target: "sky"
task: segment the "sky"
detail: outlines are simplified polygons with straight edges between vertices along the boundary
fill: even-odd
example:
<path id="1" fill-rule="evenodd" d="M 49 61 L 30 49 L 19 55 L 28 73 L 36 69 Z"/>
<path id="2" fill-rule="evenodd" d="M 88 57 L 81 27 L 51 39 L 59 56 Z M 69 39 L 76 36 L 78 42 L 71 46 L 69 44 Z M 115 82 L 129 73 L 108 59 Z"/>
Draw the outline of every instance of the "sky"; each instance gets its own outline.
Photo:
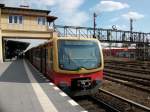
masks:
<path id="1" fill-rule="evenodd" d="M 58 18 L 55 23 L 55 24 L 60 25 L 67 25 L 82 26 L 93 27 L 93 14 L 94 12 L 98 15 L 97 16 L 96 20 L 97 28 L 112 28 L 113 25 L 116 25 L 117 29 L 125 30 L 129 30 L 129 19 L 132 18 L 133 20 L 133 31 L 150 32 L 149 25 L 150 27 L 150 21 L 149 23 L 150 17 L 150 12 L 149 8 L 150 0 L 0 0 L 0 3 L 4 3 L 8 6 L 14 6 L 18 7 L 22 4 L 27 5 L 31 8 L 38 9 L 46 9 L 51 11 L 50 15 L 57 16 Z"/>
<path id="2" fill-rule="evenodd" d="M 57 16 L 59 18 L 56 20 L 56 24 L 63 25 L 85 26 L 93 27 L 93 13 L 96 12 L 97 14 L 96 22 L 98 28 L 112 28 L 113 25 L 116 25 L 118 29 L 127 30 L 129 30 L 129 18 L 131 18 L 134 20 L 133 24 L 134 28 L 133 30 L 135 31 L 150 32 L 149 28 L 150 24 L 149 19 L 150 21 L 150 12 L 149 8 L 150 0 L 0 0 L 0 3 L 4 3 L 8 6 L 20 6 L 21 4 L 25 4 L 30 6 L 30 8 L 41 9 L 46 9 L 51 11 L 51 15 Z"/>

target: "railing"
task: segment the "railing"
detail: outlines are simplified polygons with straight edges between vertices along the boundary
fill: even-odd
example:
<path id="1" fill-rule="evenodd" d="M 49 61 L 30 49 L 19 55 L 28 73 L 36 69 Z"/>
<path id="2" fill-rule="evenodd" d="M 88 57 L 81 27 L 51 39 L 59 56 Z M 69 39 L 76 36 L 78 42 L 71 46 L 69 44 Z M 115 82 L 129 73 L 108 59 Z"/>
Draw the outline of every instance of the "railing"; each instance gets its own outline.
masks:
<path id="1" fill-rule="evenodd" d="M 98 39 L 102 42 L 106 42 L 119 43 L 144 43 L 149 44 L 150 42 L 150 33 L 137 32 L 133 32 L 120 30 L 114 29 L 110 29 L 96 28 L 95 31 L 95 37 L 94 34 L 94 28 L 88 27 L 69 26 L 67 26 L 55 25 L 54 28 L 58 33 L 58 36 L 63 37 L 73 36 L 87 38 L 92 38 L 94 37 Z"/>

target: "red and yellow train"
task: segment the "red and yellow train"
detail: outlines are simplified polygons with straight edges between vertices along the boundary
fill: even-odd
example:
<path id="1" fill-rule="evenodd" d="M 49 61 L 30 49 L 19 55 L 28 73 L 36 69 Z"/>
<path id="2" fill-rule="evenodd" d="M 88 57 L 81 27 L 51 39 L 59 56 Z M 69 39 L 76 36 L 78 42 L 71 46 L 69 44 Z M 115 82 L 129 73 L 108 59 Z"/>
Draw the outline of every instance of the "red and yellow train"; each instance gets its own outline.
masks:
<path id="1" fill-rule="evenodd" d="M 76 96 L 92 94 L 96 92 L 99 88 L 103 79 L 103 69 L 104 65 L 103 58 L 102 49 L 99 41 L 96 39 L 91 38 L 91 39 L 86 38 L 68 37 L 65 37 L 61 38 L 53 38 L 48 42 L 44 44 L 37 47 L 35 47 L 31 49 L 26 52 L 26 56 L 35 67 L 49 78 L 52 82 L 58 86 L 63 90 L 71 95 Z"/>

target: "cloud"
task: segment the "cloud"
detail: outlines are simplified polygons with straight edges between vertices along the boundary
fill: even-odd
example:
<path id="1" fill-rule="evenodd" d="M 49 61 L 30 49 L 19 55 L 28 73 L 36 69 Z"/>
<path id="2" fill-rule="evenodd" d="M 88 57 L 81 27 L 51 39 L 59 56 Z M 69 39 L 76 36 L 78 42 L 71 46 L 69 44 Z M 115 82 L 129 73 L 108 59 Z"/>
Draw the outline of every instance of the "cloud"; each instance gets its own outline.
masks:
<path id="1" fill-rule="evenodd" d="M 120 30 L 128 30 L 129 29 L 127 25 L 116 25 L 116 28 Z"/>
<path id="2" fill-rule="evenodd" d="M 84 0 L 58 0 L 58 5 L 61 10 L 67 12 L 72 12 L 77 10 L 84 2 Z"/>
<path id="3" fill-rule="evenodd" d="M 125 8 L 129 8 L 129 5 L 125 3 L 118 2 L 112 1 L 100 1 L 99 4 L 98 4 L 93 8 L 91 9 L 94 11 L 99 13 L 102 12 L 110 12 L 123 9 Z"/>
<path id="4" fill-rule="evenodd" d="M 89 19 L 88 14 L 84 11 L 79 10 L 79 9 L 84 2 L 86 0 L 61 0 L 57 3 L 56 7 L 54 7 L 56 12 L 54 13 L 57 15 L 59 15 L 59 17 L 58 21 L 56 21 L 57 23 L 67 25 L 71 25 L 80 26 L 86 24 L 86 23 Z"/>
<path id="5" fill-rule="evenodd" d="M 0 0 L 0 3 L 3 4 L 7 5 L 8 6 L 20 6 L 21 4 L 20 0 Z"/>
<path id="6" fill-rule="evenodd" d="M 121 24 L 123 25 L 115 24 L 116 29 L 121 30 L 128 30 L 129 29 L 127 25 L 123 24 Z M 109 25 L 104 27 L 107 29 L 112 29 L 112 26 L 114 25 Z"/>
<path id="7" fill-rule="evenodd" d="M 66 18 L 62 18 L 64 23 L 64 24 L 68 25 L 81 26 L 82 24 L 86 24 L 86 23 L 89 19 L 88 15 L 84 12 L 79 12 L 77 13 L 68 14 L 64 17 Z"/>
<path id="8" fill-rule="evenodd" d="M 115 22 L 119 20 L 120 18 L 121 17 L 116 17 L 109 20 L 111 22 Z"/>
<path id="9" fill-rule="evenodd" d="M 57 0 L 40 0 L 37 2 L 37 0 L 30 0 L 31 4 L 32 2 L 35 3 L 42 2 L 40 3 L 51 6 L 55 5 L 57 2 Z"/>
<path id="10" fill-rule="evenodd" d="M 58 16 L 58 20 L 56 21 L 58 24 L 67 25 L 83 25 L 87 22 L 89 17 L 88 18 L 88 14 L 84 11 L 81 11 L 80 8 L 83 4 L 86 1 L 84 0 L 37 0 L 39 1 L 35 0 L 29 0 L 25 1 L 21 0 L 0 0 L 0 3 L 4 3 L 8 5 L 6 6 L 17 6 L 17 7 L 21 5 L 22 4 L 29 5 L 30 8 L 41 9 L 45 9 L 53 11 L 50 13 L 56 16 Z"/>
<path id="11" fill-rule="evenodd" d="M 126 19 L 130 19 L 131 18 L 136 20 L 144 18 L 144 15 L 137 12 L 133 12 L 131 11 L 127 13 L 122 15 L 122 17 Z"/>

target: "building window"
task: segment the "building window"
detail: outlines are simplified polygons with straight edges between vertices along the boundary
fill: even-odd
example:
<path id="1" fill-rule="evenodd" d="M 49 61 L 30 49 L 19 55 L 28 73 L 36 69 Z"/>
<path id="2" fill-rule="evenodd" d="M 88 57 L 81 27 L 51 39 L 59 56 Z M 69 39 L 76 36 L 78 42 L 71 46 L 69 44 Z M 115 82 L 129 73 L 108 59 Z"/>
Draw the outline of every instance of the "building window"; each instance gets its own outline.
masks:
<path id="1" fill-rule="evenodd" d="M 22 24 L 23 18 L 22 16 L 18 15 L 10 15 L 9 18 L 9 23 Z"/>
<path id="2" fill-rule="evenodd" d="M 38 17 L 37 20 L 38 20 L 38 24 L 41 25 L 45 25 L 46 23 L 46 18 L 44 17 Z"/>
<path id="3" fill-rule="evenodd" d="M 19 16 L 19 24 L 22 24 L 23 17 L 21 16 Z"/>
<path id="4" fill-rule="evenodd" d="M 38 24 L 42 23 L 41 22 L 41 17 L 38 17 Z"/>
<path id="5" fill-rule="evenodd" d="M 11 16 L 9 16 L 9 23 L 13 23 L 13 17 Z"/>
<path id="6" fill-rule="evenodd" d="M 16 19 L 18 19 L 17 16 L 14 16 L 14 23 L 17 23 L 18 20 Z"/>

